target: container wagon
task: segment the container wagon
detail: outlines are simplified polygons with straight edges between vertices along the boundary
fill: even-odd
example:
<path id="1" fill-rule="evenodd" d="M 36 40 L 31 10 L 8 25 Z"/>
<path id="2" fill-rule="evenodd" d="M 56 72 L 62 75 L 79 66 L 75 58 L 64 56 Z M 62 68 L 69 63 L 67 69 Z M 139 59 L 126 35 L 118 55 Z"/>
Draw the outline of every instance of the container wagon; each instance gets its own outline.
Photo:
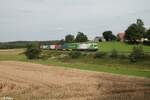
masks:
<path id="1" fill-rule="evenodd" d="M 97 51 L 98 49 L 98 44 L 96 43 L 66 43 L 62 45 L 41 45 L 40 47 L 41 49 L 54 50 L 74 50 L 87 51 Z"/>

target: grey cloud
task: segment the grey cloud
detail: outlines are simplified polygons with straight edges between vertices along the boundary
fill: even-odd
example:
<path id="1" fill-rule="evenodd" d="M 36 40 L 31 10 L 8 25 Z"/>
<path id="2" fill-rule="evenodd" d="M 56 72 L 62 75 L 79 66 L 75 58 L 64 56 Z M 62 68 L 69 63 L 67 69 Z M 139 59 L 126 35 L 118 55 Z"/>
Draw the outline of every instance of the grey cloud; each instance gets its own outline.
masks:
<path id="1" fill-rule="evenodd" d="M 23 1 L 32 2 L 42 2 L 46 0 L 25 0 Z"/>
<path id="2" fill-rule="evenodd" d="M 145 23 L 146 26 L 150 25 L 150 8 L 149 3 L 150 5 L 150 0 L 0 0 L 0 41 L 19 40 L 40 40 L 59 39 L 63 38 L 66 34 L 76 34 L 76 32 L 81 31 L 85 32 L 90 38 L 91 39 L 95 37 L 93 36 L 100 35 L 103 31 L 107 30 L 111 30 L 116 34 L 117 32 L 124 31 L 128 26 L 130 24 L 136 21 L 137 18 L 142 18 Z"/>

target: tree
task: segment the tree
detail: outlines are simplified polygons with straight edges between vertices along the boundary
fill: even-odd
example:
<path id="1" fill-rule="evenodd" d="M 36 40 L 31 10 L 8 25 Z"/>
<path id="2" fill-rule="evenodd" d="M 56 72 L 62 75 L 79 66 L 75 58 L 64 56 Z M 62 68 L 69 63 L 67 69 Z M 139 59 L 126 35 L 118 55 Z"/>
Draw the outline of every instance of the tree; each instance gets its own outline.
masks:
<path id="1" fill-rule="evenodd" d="M 112 31 L 106 31 L 104 32 L 103 33 L 103 37 L 107 40 L 105 41 L 109 41 L 116 40 L 116 37 L 117 36 L 113 35 Z"/>
<path id="2" fill-rule="evenodd" d="M 38 59 L 41 52 L 42 51 L 38 48 L 32 45 L 28 45 L 27 48 L 26 52 L 25 53 L 26 57 L 29 59 Z"/>
<path id="3" fill-rule="evenodd" d="M 71 43 L 74 42 L 74 36 L 70 34 L 65 36 L 65 40 L 67 43 Z"/>
<path id="4" fill-rule="evenodd" d="M 148 29 L 145 34 L 145 39 L 146 37 L 149 41 L 150 39 L 150 29 Z"/>
<path id="5" fill-rule="evenodd" d="M 62 38 L 59 42 L 59 44 L 63 45 L 65 42 L 64 38 L 63 40 Z"/>
<path id="6" fill-rule="evenodd" d="M 87 42 L 88 41 L 88 37 L 82 32 L 78 32 L 78 33 L 75 40 L 77 42 Z"/>
<path id="7" fill-rule="evenodd" d="M 141 40 L 144 36 L 145 30 L 143 21 L 141 19 L 137 19 L 137 22 L 130 25 L 125 32 L 126 34 L 125 35 L 125 39 L 129 41 L 130 42 L 137 42 L 137 40 Z"/>

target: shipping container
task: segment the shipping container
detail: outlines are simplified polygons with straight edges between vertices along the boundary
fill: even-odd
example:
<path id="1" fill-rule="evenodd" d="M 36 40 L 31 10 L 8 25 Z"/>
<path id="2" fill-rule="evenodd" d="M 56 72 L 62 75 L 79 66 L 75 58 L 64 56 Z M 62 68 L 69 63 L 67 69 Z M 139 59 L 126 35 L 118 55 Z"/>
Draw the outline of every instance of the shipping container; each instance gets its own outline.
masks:
<path id="1" fill-rule="evenodd" d="M 50 49 L 55 49 L 55 45 L 50 45 Z"/>
<path id="2" fill-rule="evenodd" d="M 61 49 L 65 49 L 63 50 L 68 49 L 68 44 L 66 43 L 62 45 L 61 48 Z"/>
<path id="3" fill-rule="evenodd" d="M 51 45 L 48 45 L 48 49 L 52 48 L 51 47 Z"/>
<path id="4" fill-rule="evenodd" d="M 55 49 L 58 49 L 56 50 L 61 49 L 61 45 L 55 45 Z"/>
<path id="5" fill-rule="evenodd" d="M 48 45 L 42 45 L 41 48 L 44 49 L 48 49 Z"/>

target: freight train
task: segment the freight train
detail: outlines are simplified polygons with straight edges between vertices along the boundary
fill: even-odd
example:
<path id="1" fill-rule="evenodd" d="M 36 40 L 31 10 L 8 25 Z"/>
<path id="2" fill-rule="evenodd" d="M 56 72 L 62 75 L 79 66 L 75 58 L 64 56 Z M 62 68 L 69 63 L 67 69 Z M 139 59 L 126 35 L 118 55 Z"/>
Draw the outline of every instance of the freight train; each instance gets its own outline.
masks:
<path id="1" fill-rule="evenodd" d="M 98 49 L 98 44 L 96 43 L 66 43 L 62 45 L 40 45 L 41 50 L 42 49 L 49 50 L 73 50 L 88 51 L 97 51 Z"/>

